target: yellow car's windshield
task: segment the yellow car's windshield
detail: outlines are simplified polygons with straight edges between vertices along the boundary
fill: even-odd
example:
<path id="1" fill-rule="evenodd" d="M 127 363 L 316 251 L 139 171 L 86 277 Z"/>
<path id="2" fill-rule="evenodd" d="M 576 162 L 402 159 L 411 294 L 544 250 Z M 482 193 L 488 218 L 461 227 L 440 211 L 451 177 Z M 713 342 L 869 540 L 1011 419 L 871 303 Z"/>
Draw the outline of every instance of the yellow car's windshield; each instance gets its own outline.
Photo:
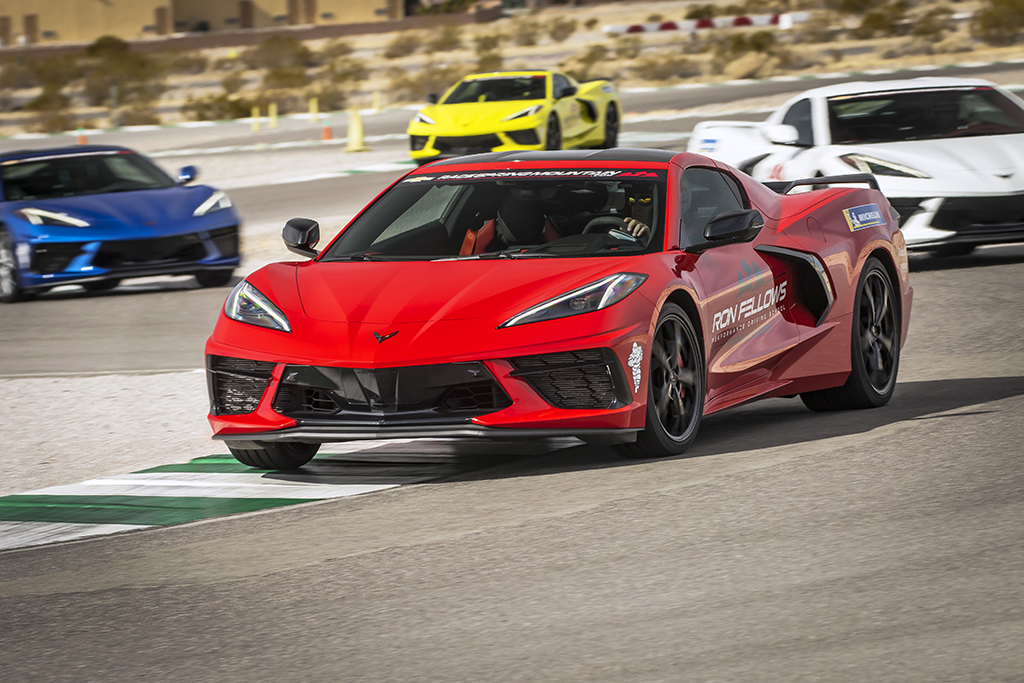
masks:
<path id="1" fill-rule="evenodd" d="M 544 99 L 546 95 L 546 76 L 541 75 L 533 76 L 477 78 L 460 82 L 448 97 L 444 100 L 443 104 L 456 104 L 465 103 L 528 100 Z"/>

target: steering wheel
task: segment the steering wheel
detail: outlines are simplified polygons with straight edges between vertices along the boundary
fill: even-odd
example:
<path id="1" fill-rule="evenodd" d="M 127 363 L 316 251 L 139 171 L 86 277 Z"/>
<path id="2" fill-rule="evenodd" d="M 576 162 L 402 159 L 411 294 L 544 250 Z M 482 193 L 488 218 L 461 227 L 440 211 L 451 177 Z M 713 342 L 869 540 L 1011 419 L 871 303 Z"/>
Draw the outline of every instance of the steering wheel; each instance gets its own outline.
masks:
<path id="1" fill-rule="evenodd" d="M 593 232 L 606 232 L 610 229 L 621 229 L 625 227 L 625 218 L 616 214 L 606 214 L 594 217 L 587 223 L 582 232 L 585 234 Z"/>

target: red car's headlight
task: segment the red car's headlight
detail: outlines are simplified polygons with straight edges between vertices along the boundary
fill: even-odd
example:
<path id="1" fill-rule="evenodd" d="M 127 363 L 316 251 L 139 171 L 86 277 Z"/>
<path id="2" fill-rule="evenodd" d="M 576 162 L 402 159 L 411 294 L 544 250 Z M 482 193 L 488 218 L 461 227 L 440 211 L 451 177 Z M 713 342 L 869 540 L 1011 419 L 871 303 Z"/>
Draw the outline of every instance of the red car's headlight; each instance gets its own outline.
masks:
<path id="1" fill-rule="evenodd" d="M 500 328 L 573 316 L 603 309 L 622 300 L 638 288 L 648 278 L 646 274 L 626 273 L 619 273 L 578 288 L 523 311 L 501 324 Z"/>

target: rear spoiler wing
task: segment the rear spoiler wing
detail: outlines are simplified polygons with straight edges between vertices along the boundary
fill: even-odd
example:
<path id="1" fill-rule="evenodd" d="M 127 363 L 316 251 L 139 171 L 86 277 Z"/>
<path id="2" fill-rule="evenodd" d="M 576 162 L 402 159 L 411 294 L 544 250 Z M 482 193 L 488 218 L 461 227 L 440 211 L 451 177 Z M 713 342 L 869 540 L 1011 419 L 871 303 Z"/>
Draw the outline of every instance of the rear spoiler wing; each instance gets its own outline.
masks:
<path id="1" fill-rule="evenodd" d="M 797 186 L 816 185 L 849 184 L 854 183 L 865 183 L 875 190 L 880 190 L 877 180 L 873 174 L 867 173 L 850 174 L 801 179 L 790 181 L 767 182 L 763 184 L 779 194 L 784 195 Z"/>

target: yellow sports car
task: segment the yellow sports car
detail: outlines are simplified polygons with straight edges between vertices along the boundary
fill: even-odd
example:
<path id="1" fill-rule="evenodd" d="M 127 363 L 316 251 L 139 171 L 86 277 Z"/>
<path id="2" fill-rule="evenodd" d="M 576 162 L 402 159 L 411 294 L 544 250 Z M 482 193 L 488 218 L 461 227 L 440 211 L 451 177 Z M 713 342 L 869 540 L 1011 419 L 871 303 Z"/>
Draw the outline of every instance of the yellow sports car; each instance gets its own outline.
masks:
<path id="1" fill-rule="evenodd" d="M 618 92 L 609 80 L 596 80 L 580 83 L 565 74 L 549 71 L 510 71 L 467 75 L 446 92 L 440 100 L 433 94 L 428 99 L 431 103 L 416 114 L 408 128 L 412 158 L 422 164 L 436 159 L 484 152 L 526 149 L 545 149 L 550 150 L 591 147 L 609 148 L 616 146 L 621 116 Z"/>

